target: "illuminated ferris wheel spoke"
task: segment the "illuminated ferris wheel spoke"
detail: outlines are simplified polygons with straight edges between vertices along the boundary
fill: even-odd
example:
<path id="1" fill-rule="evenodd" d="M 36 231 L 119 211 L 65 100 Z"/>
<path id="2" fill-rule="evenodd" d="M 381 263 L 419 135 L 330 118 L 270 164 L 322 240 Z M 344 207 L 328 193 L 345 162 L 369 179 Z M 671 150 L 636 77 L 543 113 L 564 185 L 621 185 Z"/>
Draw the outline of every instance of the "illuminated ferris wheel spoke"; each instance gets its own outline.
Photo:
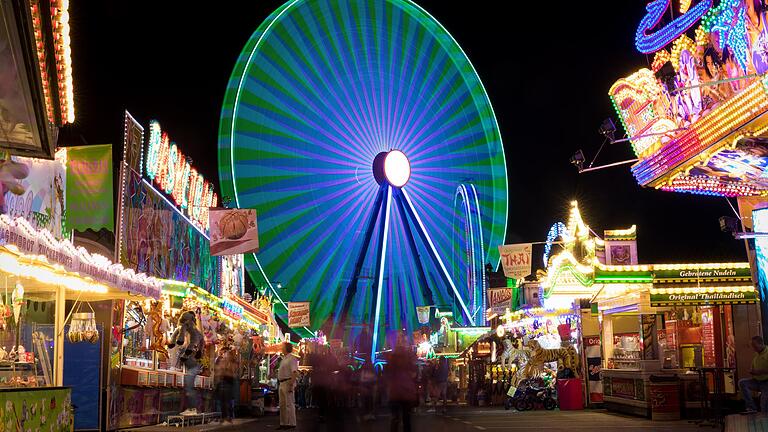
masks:
<path id="1" fill-rule="evenodd" d="M 472 326 L 475 326 L 473 316 L 469 311 L 463 299 L 445 266 L 438 252 L 421 219 L 416 211 L 406 190 L 401 189 L 406 204 L 406 208 L 411 217 L 415 220 L 417 231 L 428 246 L 428 250 L 431 254 L 433 258 L 438 264 L 442 275 L 445 280 L 450 286 L 456 298 L 459 302 L 464 313 Z"/>
<path id="2" fill-rule="evenodd" d="M 330 69 L 326 66 L 336 61 L 340 61 L 340 58 L 330 59 L 325 52 L 320 53 L 320 62 L 312 62 L 306 57 L 299 58 L 299 51 L 290 51 L 289 57 L 295 62 L 290 71 L 299 71 L 306 79 L 310 78 L 301 71 L 308 70 L 313 73 L 312 88 L 322 88 L 326 94 L 331 96 L 336 106 L 340 107 L 340 112 L 334 111 L 330 112 L 344 128 L 349 135 L 366 138 L 362 141 L 369 145 L 374 142 L 373 138 L 369 133 L 368 128 L 362 127 L 359 107 L 355 103 L 344 85 L 344 81 L 335 70 Z M 311 25 L 296 24 L 291 22 L 288 26 L 291 34 L 302 35 L 304 29 L 310 29 L 313 36 L 317 34 L 317 24 L 313 17 L 309 17 L 306 23 Z M 311 50 L 311 42 L 300 36 L 297 40 L 302 52 L 307 52 Z M 328 81 L 328 77 L 332 77 L 332 81 Z M 350 140 L 349 144 L 358 140 Z M 335 127 L 331 122 L 328 126 Z M 323 99 L 319 96 L 318 101 Z M 353 107 L 353 109 L 346 108 Z"/>
<path id="3" fill-rule="evenodd" d="M 384 216 L 384 220 L 381 225 L 380 236 L 380 241 L 378 249 L 378 256 L 376 274 L 376 297 L 374 313 L 374 322 L 372 346 L 371 361 L 375 361 L 378 343 L 378 339 L 381 310 L 382 294 L 383 288 L 388 239 L 389 235 L 390 211 L 392 196 L 392 190 L 391 186 L 385 186 L 386 190 L 385 195 Z"/>

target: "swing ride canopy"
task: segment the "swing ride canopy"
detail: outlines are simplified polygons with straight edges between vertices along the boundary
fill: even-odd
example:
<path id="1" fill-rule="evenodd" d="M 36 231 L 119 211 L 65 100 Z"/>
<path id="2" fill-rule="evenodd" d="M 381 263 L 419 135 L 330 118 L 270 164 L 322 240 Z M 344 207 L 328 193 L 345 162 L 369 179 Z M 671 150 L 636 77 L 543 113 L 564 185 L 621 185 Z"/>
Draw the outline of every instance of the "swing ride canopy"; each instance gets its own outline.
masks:
<path id="1" fill-rule="evenodd" d="M 424 10 L 408 0 L 291 0 L 272 13 L 251 36 L 237 61 L 227 88 L 221 115 L 219 142 L 219 163 L 222 194 L 240 208 L 255 208 L 258 213 L 261 250 L 251 258 L 250 273 L 257 285 L 270 289 L 284 308 L 288 301 L 310 301 L 312 329 L 333 323 L 337 329 L 367 323 L 375 325 L 374 338 L 385 330 L 417 327 L 415 307 L 433 305 L 453 307 L 455 320 L 467 324 L 479 323 L 483 315 L 483 262 L 498 263 L 497 245 L 504 241 L 507 216 L 507 176 L 501 139 L 492 106 L 473 66 L 452 36 Z"/>

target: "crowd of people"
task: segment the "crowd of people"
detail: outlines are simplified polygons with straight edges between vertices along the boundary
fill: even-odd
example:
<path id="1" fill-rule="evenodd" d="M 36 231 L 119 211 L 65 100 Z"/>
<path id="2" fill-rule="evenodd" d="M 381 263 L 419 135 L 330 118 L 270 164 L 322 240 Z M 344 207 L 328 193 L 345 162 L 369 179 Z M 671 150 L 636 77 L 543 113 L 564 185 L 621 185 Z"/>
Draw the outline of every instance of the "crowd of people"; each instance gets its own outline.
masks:
<path id="1" fill-rule="evenodd" d="M 387 407 L 391 410 L 393 431 L 402 427 L 405 432 L 411 430 L 411 412 L 421 404 L 428 412 L 435 412 L 439 409 L 445 412 L 449 398 L 450 367 L 447 358 L 440 357 L 426 361 L 418 361 L 414 352 L 406 346 L 397 347 L 385 357 L 387 363 L 381 368 L 374 368 L 368 360 L 354 365 L 338 358 L 327 345 L 308 355 L 307 363 L 312 366 L 311 371 L 296 372 L 291 386 L 293 390 L 291 394 L 280 391 L 280 397 L 292 398 L 289 403 L 280 403 L 282 420 L 284 409 L 290 410 L 309 408 L 317 408 L 320 423 L 328 423 L 329 429 L 343 430 L 349 418 L 354 418 L 359 424 L 375 420 L 377 410 Z M 282 426 L 295 426 L 295 415 L 289 414 Z"/>
<path id="2" fill-rule="evenodd" d="M 348 358 L 335 355 L 328 346 L 322 346 L 307 355 L 306 362 L 312 370 L 299 369 L 299 362 L 290 343 L 285 343 L 275 377 L 280 410 L 280 429 L 292 429 L 296 427 L 296 409 L 317 408 L 320 423 L 328 423 L 328 428 L 342 432 L 350 417 L 361 423 L 375 420 L 377 410 L 387 408 L 391 409 L 393 430 L 411 431 L 411 412 L 421 404 L 428 412 L 445 411 L 449 398 L 449 383 L 452 377 L 448 360 L 441 356 L 428 360 L 418 360 L 412 349 L 405 345 L 399 345 L 391 352 L 384 356 L 384 366 L 374 368 L 370 361 L 357 359 L 357 363 L 350 362 Z M 215 360 L 216 393 L 223 422 L 232 422 L 234 415 L 234 402 L 237 396 L 236 377 L 241 363 L 237 353 L 229 344 L 223 343 Z"/>

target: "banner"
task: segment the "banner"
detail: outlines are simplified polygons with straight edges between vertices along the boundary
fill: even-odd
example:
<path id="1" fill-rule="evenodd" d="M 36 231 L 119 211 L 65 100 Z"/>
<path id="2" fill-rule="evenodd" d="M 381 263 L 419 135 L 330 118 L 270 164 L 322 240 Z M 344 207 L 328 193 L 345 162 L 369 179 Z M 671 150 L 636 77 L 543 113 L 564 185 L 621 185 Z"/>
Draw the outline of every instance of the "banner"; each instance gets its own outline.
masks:
<path id="1" fill-rule="evenodd" d="M 97 282 L 112 286 L 124 291 L 148 297 L 159 298 L 161 293 L 161 285 L 159 281 L 147 278 L 147 276 L 111 263 L 105 263 L 100 255 L 92 255 L 83 249 L 75 247 L 68 239 L 58 240 L 48 230 L 37 230 L 24 218 L 11 219 L 5 215 L 0 215 L 0 245 L 13 245 L 23 254 L 44 256 L 48 263 L 60 266 L 67 271 L 77 273 L 85 277 L 89 277 Z"/>
<path id="2" fill-rule="evenodd" d="M 258 232 L 255 209 L 239 209 L 211 208 L 209 212 L 210 242 L 210 247 L 212 256 L 231 255 L 258 252 L 259 248 Z"/>
<path id="3" fill-rule="evenodd" d="M 654 282 L 657 282 L 661 279 L 686 280 L 686 279 L 701 280 L 711 280 L 737 278 L 751 278 L 751 271 L 749 267 L 745 267 L 713 269 L 696 269 L 654 270 L 653 273 Z"/>
<path id="4" fill-rule="evenodd" d="M 505 314 L 507 309 L 511 309 L 512 292 L 512 288 L 490 288 L 487 290 L 488 304 L 491 315 L 495 314 L 499 316 Z"/>
<path id="5" fill-rule="evenodd" d="M 531 269 L 532 243 L 521 243 L 523 244 L 500 245 L 499 250 L 501 257 L 501 263 L 506 277 L 516 279 L 522 279 L 531 274 Z"/>
<path id="6" fill-rule="evenodd" d="M 122 200 L 121 223 L 118 233 L 119 261 L 126 267 L 160 278 L 189 282 L 214 295 L 220 295 L 221 259 L 210 254 L 209 243 L 203 232 L 184 217 L 181 212 L 166 199 L 137 173 L 123 166 L 122 170 L 127 170 Z"/>
<path id="7" fill-rule="evenodd" d="M 588 380 L 589 400 L 590 404 L 603 403 L 603 386 L 601 374 L 602 360 L 601 342 L 599 334 L 595 336 L 587 336 L 583 338 L 585 354 L 587 364 Z"/>
<path id="8" fill-rule="evenodd" d="M 64 187 L 66 183 L 66 175 L 63 152 L 57 152 L 57 158 L 53 160 L 46 160 L 12 156 L 11 162 L 3 161 L 2 166 L 13 171 L 23 171 L 26 176 L 17 172 L 12 174 L 16 182 L 10 183 L 4 181 L 0 187 L 2 191 L 2 212 L 12 218 L 23 218 L 36 229 L 43 229 L 48 231 L 58 239 L 66 238 L 65 215 L 66 206 Z"/>
<path id="9" fill-rule="evenodd" d="M 288 325 L 290 328 L 303 327 L 310 327 L 310 302 L 287 302 L 288 310 Z"/>
<path id="10" fill-rule="evenodd" d="M 68 228 L 80 231 L 91 229 L 95 231 L 105 228 L 110 231 L 114 231 L 113 186 L 112 144 L 72 147 L 67 147 L 67 176 L 66 180 L 67 224 Z"/>
<path id="11" fill-rule="evenodd" d="M 418 322 L 423 325 L 429 323 L 430 313 L 430 306 L 425 306 L 421 307 L 416 307 L 417 311 Z"/>
<path id="12" fill-rule="evenodd" d="M 73 413 L 71 389 L 67 387 L 51 388 L 38 387 L 34 388 L 15 388 L 10 391 L 3 392 L 2 403 L 2 410 L 0 410 L 0 425 L 4 431 L 41 431 L 69 432 L 73 430 Z"/>
<path id="13" fill-rule="evenodd" d="M 131 115 L 128 111 L 125 111 L 124 136 L 123 162 L 136 172 L 142 172 L 142 152 L 144 137 L 144 129 Z"/>

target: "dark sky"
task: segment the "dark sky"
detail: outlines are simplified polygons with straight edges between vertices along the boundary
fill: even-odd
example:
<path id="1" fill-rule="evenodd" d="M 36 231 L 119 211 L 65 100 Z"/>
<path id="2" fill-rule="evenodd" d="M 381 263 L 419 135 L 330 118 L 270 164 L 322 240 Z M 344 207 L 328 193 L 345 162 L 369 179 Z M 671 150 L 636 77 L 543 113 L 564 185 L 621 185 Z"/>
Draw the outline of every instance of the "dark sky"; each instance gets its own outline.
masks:
<path id="1" fill-rule="evenodd" d="M 531 9 L 503 10 L 497 1 L 422 0 L 418 2 L 450 31 L 473 62 L 495 108 L 507 154 L 509 178 L 510 217 L 507 237 L 510 242 L 543 240 L 551 223 L 566 216 L 569 200 L 578 199 L 585 220 L 596 232 L 638 224 L 640 261 L 648 263 L 745 260 L 744 244 L 720 232 L 717 217 L 732 214 L 724 198 L 675 194 L 639 188 L 627 166 L 579 175 L 568 159 L 580 147 L 590 160 L 603 141 L 597 130 L 602 120 L 615 115 L 606 92 L 614 81 L 646 65 L 646 58 L 633 49 L 634 31 L 644 12 L 645 1 L 521 2 Z M 282 1 L 266 0 L 205 3 L 203 8 L 192 2 L 148 1 L 107 1 L 70 3 L 77 118 L 75 126 L 63 134 L 64 145 L 111 143 L 122 145 L 122 112 L 126 108 L 144 125 L 156 118 L 205 176 L 217 181 L 216 145 L 220 106 L 234 62 L 251 33 Z M 616 144 L 604 150 L 595 165 L 634 157 L 628 144 Z"/>

